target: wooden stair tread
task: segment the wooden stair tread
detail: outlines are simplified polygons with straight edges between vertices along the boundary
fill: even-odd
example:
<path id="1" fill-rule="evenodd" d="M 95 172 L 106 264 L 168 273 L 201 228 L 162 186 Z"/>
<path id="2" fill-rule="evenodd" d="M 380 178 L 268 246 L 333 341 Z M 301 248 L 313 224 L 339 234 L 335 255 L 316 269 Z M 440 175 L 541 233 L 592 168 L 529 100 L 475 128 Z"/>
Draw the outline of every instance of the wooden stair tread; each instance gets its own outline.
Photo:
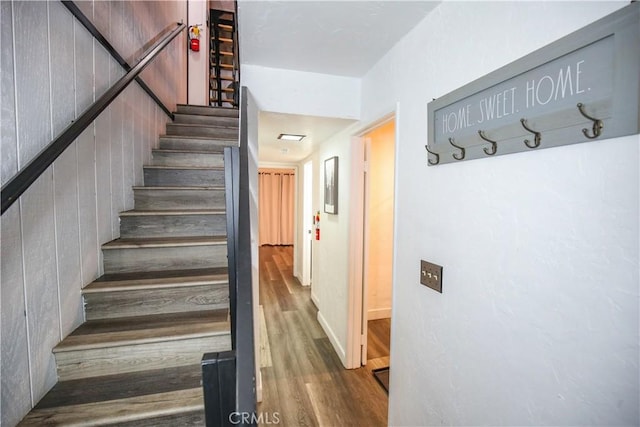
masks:
<path id="1" fill-rule="evenodd" d="M 225 137 L 200 136 L 196 135 L 175 135 L 173 134 L 169 135 L 165 134 L 160 136 L 160 138 L 165 140 L 168 139 L 189 139 L 215 142 L 216 141 L 224 141 L 224 142 L 233 140 L 235 143 L 235 138 Z M 233 110 L 235 109 L 227 108 L 229 110 Z M 188 151 L 190 150 L 185 150 Z"/>
<path id="2" fill-rule="evenodd" d="M 228 283 L 228 276 L 226 268 L 216 268 L 212 269 L 176 270 L 167 271 L 136 273 L 115 273 L 103 276 L 97 280 L 91 283 L 82 290 L 82 294 L 89 294 L 118 291 L 157 289 L 187 286 L 210 285 Z"/>
<path id="3" fill-rule="evenodd" d="M 228 103 L 234 105 L 236 105 L 236 102 L 232 99 L 225 99 L 219 100 L 215 98 L 210 98 L 210 102 L 217 102 Z"/>
<path id="4" fill-rule="evenodd" d="M 204 408 L 198 410 L 162 416 L 122 423 L 118 423 L 116 427 L 198 427 L 202 427 L 206 424 L 205 419 Z"/>
<path id="5" fill-rule="evenodd" d="M 225 190 L 225 188 L 221 186 L 133 186 L 133 190 L 142 190 L 167 191 L 172 190 L 170 191 L 181 190 L 196 190 L 200 191 L 215 190 Z"/>
<path id="6" fill-rule="evenodd" d="M 188 389 L 108 401 L 104 401 L 35 410 L 29 413 L 19 425 L 24 426 L 59 425 L 92 426 L 134 421 L 154 417 L 164 416 L 203 409 L 203 397 L 201 387 Z"/>
<path id="7" fill-rule="evenodd" d="M 158 169 L 181 170 L 215 170 L 219 171 L 220 170 L 224 170 L 224 167 L 220 166 L 221 167 L 215 166 L 177 166 L 155 165 L 144 165 L 143 167 L 147 169 Z"/>
<path id="8" fill-rule="evenodd" d="M 233 39 L 230 38 L 220 37 L 217 39 L 222 42 L 233 43 Z"/>
<path id="9" fill-rule="evenodd" d="M 119 249 L 144 248 L 175 247 L 193 246 L 216 245 L 226 244 L 226 236 L 199 236 L 197 237 L 189 237 L 145 238 L 117 239 L 107 243 L 102 246 L 102 250 Z"/>
<path id="10" fill-rule="evenodd" d="M 174 127 L 187 128 L 199 128 L 216 129 L 220 129 L 235 130 L 239 129 L 239 125 L 214 125 L 210 124 L 190 123 L 180 123 L 174 122 L 169 124 Z M 173 133 L 171 136 L 175 136 Z"/>
<path id="11" fill-rule="evenodd" d="M 137 210 L 133 209 L 133 210 L 124 211 L 120 213 L 120 217 L 154 216 L 166 216 L 189 215 L 223 215 L 226 213 L 224 209 L 200 209 L 164 210 Z"/>
<path id="12" fill-rule="evenodd" d="M 222 117 L 238 117 L 239 113 L 238 109 L 229 110 L 228 108 L 207 106 L 205 105 L 195 105 L 181 104 L 177 104 L 177 109 L 190 109 L 193 111 L 199 111 L 200 116 L 201 114 L 206 113 L 205 115 L 217 115 L 217 113 L 222 113 Z M 191 114 L 183 112 L 182 114 Z M 231 111 L 232 115 L 228 115 Z"/>
<path id="13" fill-rule="evenodd" d="M 134 345 L 184 339 L 229 334 L 230 332 L 230 325 L 228 321 L 228 310 L 211 310 L 207 311 L 155 315 L 123 318 L 92 320 L 86 322 L 78 328 L 53 349 L 54 353 L 113 347 L 128 345 Z"/>
<path id="14" fill-rule="evenodd" d="M 148 370 L 123 374 L 107 375 L 81 379 L 62 381 L 58 382 L 38 403 L 34 409 L 44 409 L 62 406 L 85 404 L 104 400 L 109 401 L 166 392 L 196 388 L 200 386 L 202 374 L 200 365 L 187 365 L 185 366 Z"/>
<path id="15" fill-rule="evenodd" d="M 182 323 L 186 325 L 206 323 L 219 323 L 226 322 L 229 314 L 228 308 L 215 310 L 197 311 L 139 316 L 120 317 L 109 319 L 98 319 L 87 321 L 83 324 L 74 330 L 70 336 L 77 335 L 84 335 L 96 333 L 103 333 L 150 329 L 158 327 L 161 328 L 171 326 L 177 323 Z"/>
<path id="16" fill-rule="evenodd" d="M 154 153 L 165 153 L 188 154 L 206 154 L 221 155 L 224 151 L 224 147 L 220 146 L 215 146 L 211 148 L 219 148 L 215 150 L 214 149 L 210 150 L 197 150 L 175 149 L 160 149 L 160 148 L 151 150 Z"/>

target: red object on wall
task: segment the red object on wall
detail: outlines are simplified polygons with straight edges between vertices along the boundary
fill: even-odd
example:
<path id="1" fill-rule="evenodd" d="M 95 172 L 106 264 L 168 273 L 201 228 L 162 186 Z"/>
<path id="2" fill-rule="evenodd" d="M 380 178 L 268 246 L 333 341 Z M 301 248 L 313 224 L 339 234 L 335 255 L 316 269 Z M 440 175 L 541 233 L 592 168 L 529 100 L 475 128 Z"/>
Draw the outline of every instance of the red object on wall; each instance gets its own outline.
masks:
<path id="1" fill-rule="evenodd" d="M 318 226 L 316 229 L 315 238 L 315 240 L 319 241 L 320 239 L 320 230 Z"/>
<path id="2" fill-rule="evenodd" d="M 190 49 L 195 52 L 198 52 L 200 48 L 199 43 L 199 39 L 195 38 L 191 38 L 190 41 Z"/>

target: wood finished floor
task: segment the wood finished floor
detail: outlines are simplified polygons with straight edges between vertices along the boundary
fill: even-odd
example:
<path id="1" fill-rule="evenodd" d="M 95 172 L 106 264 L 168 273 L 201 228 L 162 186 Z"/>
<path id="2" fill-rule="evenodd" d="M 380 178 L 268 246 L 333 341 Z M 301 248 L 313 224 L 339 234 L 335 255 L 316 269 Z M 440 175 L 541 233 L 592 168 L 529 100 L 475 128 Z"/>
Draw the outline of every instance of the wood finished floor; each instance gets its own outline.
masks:
<path id="1" fill-rule="evenodd" d="M 390 353 L 390 319 L 378 319 L 368 321 L 367 337 L 367 363 L 366 368 L 371 371 L 378 368 L 389 367 Z"/>
<path id="2" fill-rule="evenodd" d="M 263 400 L 258 406 L 258 412 L 269 418 L 277 411 L 281 426 L 387 426 L 387 395 L 370 373 L 371 367 L 349 370 L 344 369 L 330 342 L 317 320 L 317 310 L 310 299 L 310 288 L 301 286 L 292 273 L 292 247 L 264 246 L 260 248 L 260 300 L 262 323 L 261 340 Z"/>

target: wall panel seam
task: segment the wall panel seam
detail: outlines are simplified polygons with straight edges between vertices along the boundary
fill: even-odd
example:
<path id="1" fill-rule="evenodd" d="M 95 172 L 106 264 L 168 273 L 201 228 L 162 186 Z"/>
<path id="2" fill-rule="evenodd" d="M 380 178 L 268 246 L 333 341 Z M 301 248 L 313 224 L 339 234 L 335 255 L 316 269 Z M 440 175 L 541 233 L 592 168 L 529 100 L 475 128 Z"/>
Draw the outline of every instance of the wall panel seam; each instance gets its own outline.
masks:
<path id="1" fill-rule="evenodd" d="M 24 313 L 23 311 L 26 333 L 27 355 L 29 379 L 30 401 L 31 407 L 35 407 L 34 397 L 32 365 L 29 320 L 27 314 L 28 309 L 27 302 L 26 266 L 25 261 L 25 238 L 22 214 L 22 198 L 18 199 L 19 207 L 20 231 L 21 241 L 22 263 L 23 288 L 24 308 Z"/>
<path id="2" fill-rule="evenodd" d="M 58 249 L 58 236 L 56 200 L 56 176 L 55 171 L 56 167 L 55 162 L 51 165 L 52 175 L 52 184 L 51 189 L 52 193 L 54 236 L 54 244 L 56 275 L 56 282 L 58 310 L 58 318 L 60 342 L 63 338 L 62 315 L 62 309 L 60 287 L 60 265 Z M 50 123 L 50 138 L 54 139 L 53 98 L 53 79 L 51 53 L 51 26 L 50 3 L 47 2 L 47 39 L 49 71 L 49 89 L 50 101 L 49 105 Z"/>
<path id="3" fill-rule="evenodd" d="M 76 152 L 76 183 L 77 201 L 76 205 L 78 218 L 81 218 L 80 199 L 80 191 L 79 187 L 80 177 L 80 160 L 78 154 L 78 139 L 75 140 L 74 145 Z M 77 56 L 76 46 L 77 42 L 76 37 L 76 28 L 78 24 L 77 20 L 73 18 L 73 51 L 74 71 L 73 69 L 74 77 L 74 93 L 77 94 Z M 78 236 L 79 258 L 79 262 L 81 283 L 81 287 L 85 286 L 84 279 L 84 268 L 82 260 L 82 242 L 80 220 L 78 220 Z M 77 106 L 77 95 L 74 95 L 74 117 L 78 117 Z M 83 320 L 86 320 L 84 310 L 83 311 Z"/>

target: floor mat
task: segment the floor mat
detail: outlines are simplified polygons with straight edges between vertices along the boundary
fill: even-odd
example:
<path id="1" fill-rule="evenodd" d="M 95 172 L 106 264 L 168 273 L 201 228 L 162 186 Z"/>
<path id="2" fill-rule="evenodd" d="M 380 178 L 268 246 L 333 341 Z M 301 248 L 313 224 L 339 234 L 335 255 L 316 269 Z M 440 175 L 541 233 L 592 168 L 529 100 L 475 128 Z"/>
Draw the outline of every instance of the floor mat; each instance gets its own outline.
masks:
<path id="1" fill-rule="evenodd" d="M 384 367 L 386 368 L 379 368 L 372 371 L 375 378 L 378 382 L 385 390 L 388 394 L 389 388 L 389 367 Z"/>

